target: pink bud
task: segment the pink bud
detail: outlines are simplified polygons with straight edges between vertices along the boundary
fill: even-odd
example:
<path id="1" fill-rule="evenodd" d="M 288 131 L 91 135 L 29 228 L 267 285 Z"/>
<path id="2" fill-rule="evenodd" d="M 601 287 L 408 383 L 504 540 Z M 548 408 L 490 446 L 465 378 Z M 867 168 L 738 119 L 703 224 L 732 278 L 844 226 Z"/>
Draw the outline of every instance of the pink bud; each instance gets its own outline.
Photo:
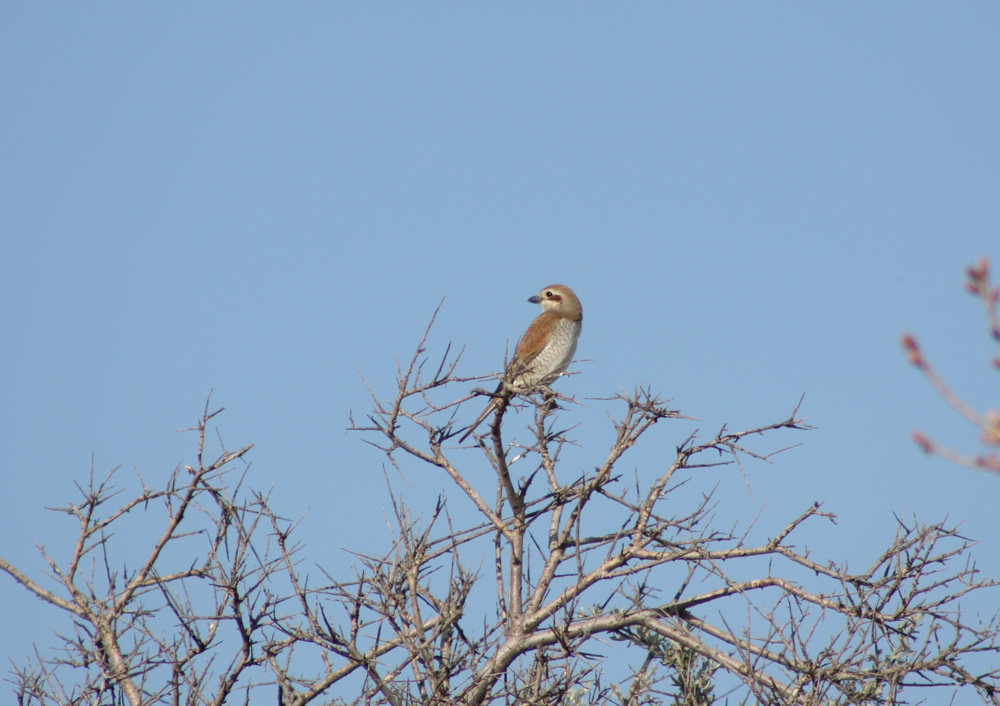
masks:
<path id="1" fill-rule="evenodd" d="M 924 362 L 917 343 L 915 339 L 908 333 L 901 336 L 901 342 L 908 360 L 912 364 L 920 368 L 924 368 Z"/>
<path id="2" fill-rule="evenodd" d="M 911 435 L 911 437 L 915 443 L 919 446 L 924 453 L 930 454 L 933 450 L 932 442 L 922 433 L 918 431 L 914 431 Z"/>
<path id="3" fill-rule="evenodd" d="M 989 275 L 989 261 L 987 257 L 982 257 L 977 264 L 967 268 L 966 272 L 969 280 L 978 282 L 988 279 Z"/>
<path id="4" fill-rule="evenodd" d="M 974 462 L 978 468 L 990 470 L 996 472 L 1000 472 L 1000 460 L 995 453 L 988 456 L 979 456 L 975 457 Z"/>

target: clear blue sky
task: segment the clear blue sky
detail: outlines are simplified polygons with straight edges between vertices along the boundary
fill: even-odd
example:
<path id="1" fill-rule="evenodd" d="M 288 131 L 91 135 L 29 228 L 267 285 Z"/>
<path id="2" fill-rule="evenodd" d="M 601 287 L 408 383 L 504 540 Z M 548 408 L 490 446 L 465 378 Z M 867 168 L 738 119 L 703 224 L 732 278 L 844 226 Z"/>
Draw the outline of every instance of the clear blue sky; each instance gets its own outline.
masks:
<path id="1" fill-rule="evenodd" d="M 385 549 L 383 458 L 346 429 L 349 411 L 369 407 L 358 367 L 382 394 L 391 395 L 396 355 L 409 356 L 437 302 L 448 294 L 430 345 L 467 346 L 460 374 L 488 374 L 538 311 L 524 299 L 556 281 L 575 288 L 586 311 L 576 376 L 559 383 L 564 392 L 591 399 L 645 382 L 702 422 L 665 424 L 624 467 L 654 469 L 689 432 L 776 422 L 806 393 L 802 412 L 818 430 L 791 440 L 805 445 L 749 470 L 752 500 L 736 471 L 720 471 L 722 496 L 745 521 L 763 505 L 767 533 L 820 499 L 840 523 L 808 538 L 826 557 L 864 564 L 890 541 L 894 512 L 963 522 L 983 569 L 1000 578 L 1000 479 L 922 457 L 907 436 L 917 426 L 965 449 L 977 439 L 905 362 L 897 344 L 901 331 L 912 330 L 956 389 L 981 407 L 999 402 L 981 310 L 961 289 L 962 268 L 983 253 L 1000 259 L 1000 5 L 994 2 L 938 4 L 640 3 L 576 5 L 520 3 L 88 4 L 7 3 L 0 31 L 0 551 L 21 567 L 38 567 L 35 541 L 64 556 L 74 532 L 72 520 L 42 510 L 74 500 L 74 482 L 121 465 L 157 483 L 194 453 L 194 437 L 172 431 L 195 423 L 211 389 L 228 445 L 254 444 L 251 485 L 274 489 L 275 505 L 289 517 L 310 511 L 301 529 L 310 559 L 338 568 L 351 562 L 339 548 Z M 0 576 L 0 653 L 22 663 L 33 641 L 51 643 L 46 625 L 66 626 L 64 618 Z M 608 436 L 607 403 L 591 401 L 572 418 L 582 424 L 580 463 L 594 466 Z M 461 501 L 443 477 L 414 468 L 403 495 L 418 506 L 442 491 Z M 488 469 L 469 454 L 469 476 L 492 485 Z"/>

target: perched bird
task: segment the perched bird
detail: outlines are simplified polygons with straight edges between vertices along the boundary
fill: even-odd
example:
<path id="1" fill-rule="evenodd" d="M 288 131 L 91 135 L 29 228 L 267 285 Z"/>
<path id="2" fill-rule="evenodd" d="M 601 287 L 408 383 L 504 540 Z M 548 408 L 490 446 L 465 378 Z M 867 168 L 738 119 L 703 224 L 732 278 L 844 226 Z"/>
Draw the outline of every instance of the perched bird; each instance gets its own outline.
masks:
<path id="1" fill-rule="evenodd" d="M 565 371 L 575 353 L 583 317 L 581 304 L 572 290 L 564 285 L 556 284 L 544 288 L 539 294 L 527 299 L 531 303 L 539 303 L 543 311 L 530 325 L 516 347 L 514 356 L 506 368 L 503 379 L 485 409 L 460 440 L 461 444 L 486 417 L 515 392 L 528 392 L 536 386 L 549 384 Z"/>

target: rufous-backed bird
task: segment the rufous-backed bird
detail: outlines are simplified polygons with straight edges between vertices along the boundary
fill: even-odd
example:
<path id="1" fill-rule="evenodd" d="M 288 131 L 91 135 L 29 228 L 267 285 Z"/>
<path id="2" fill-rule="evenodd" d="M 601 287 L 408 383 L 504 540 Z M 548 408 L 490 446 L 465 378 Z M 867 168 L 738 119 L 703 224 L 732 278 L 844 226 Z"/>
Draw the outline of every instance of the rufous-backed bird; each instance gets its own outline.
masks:
<path id="1" fill-rule="evenodd" d="M 543 288 L 540 293 L 528 299 L 529 303 L 539 303 L 543 311 L 529 326 L 517 345 L 513 356 L 504 373 L 503 379 L 487 406 L 461 438 L 460 443 L 464 441 L 487 416 L 512 394 L 529 392 L 536 387 L 549 384 L 562 374 L 573 359 L 582 325 L 582 307 L 575 293 L 565 285 L 556 284 Z"/>

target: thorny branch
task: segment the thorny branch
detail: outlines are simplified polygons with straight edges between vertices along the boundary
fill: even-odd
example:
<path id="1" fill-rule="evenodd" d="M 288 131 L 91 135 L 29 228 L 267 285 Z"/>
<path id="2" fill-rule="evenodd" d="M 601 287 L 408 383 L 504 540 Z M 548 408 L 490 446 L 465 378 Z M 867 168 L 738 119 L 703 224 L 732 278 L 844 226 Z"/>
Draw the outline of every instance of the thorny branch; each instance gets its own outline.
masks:
<path id="1" fill-rule="evenodd" d="M 741 700 L 767 704 L 898 703 L 909 689 L 970 689 L 997 705 L 997 617 L 974 620 L 961 610 L 961 599 L 996 585 L 980 575 L 969 556 L 972 543 L 951 526 L 899 519 L 896 535 L 872 565 L 861 571 L 815 558 L 797 544 L 804 526 L 835 519 L 816 503 L 773 530 L 766 542 L 749 542 L 749 532 L 715 528 L 711 489 L 692 503 L 679 491 L 701 479 L 703 468 L 732 463 L 745 474 L 777 453 L 757 448 L 777 433 L 807 430 L 797 407 L 782 421 L 700 439 L 692 434 L 669 452 L 655 472 L 624 483 L 619 464 L 656 426 L 688 419 L 644 387 L 614 396 L 613 439 L 605 455 L 583 473 L 560 460 L 572 440 L 559 423 L 557 402 L 573 402 L 550 391 L 513 398 L 473 446 L 455 446 L 468 395 L 452 393 L 484 378 L 455 377 L 459 357 L 448 350 L 428 366 L 429 325 L 412 358 L 399 368 L 397 391 L 386 401 L 371 392 L 373 408 L 364 423 L 351 426 L 384 453 L 398 473 L 430 473 L 459 489 L 459 499 L 414 514 L 389 486 L 392 547 L 382 554 L 355 554 L 355 574 L 344 579 L 320 568 L 318 580 L 305 571 L 295 523 L 274 512 L 267 494 L 247 490 L 237 467 L 251 447 L 205 458 L 208 406 L 198 425 L 198 464 L 175 469 L 162 491 L 148 487 L 115 507 L 114 473 L 81 489 L 82 501 L 58 510 L 76 519 L 80 529 L 71 558 L 63 567 L 44 553 L 52 576 L 40 582 L 0 559 L 0 567 L 26 588 L 72 616 L 73 632 L 63 636 L 62 650 L 15 669 L 12 679 L 20 704 L 211 704 L 274 698 L 281 704 L 533 704 L 580 703 L 631 706 L 666 703 L 711 704 L 722 686 Z M 140 516 L 160 523 L 144 558 L 117 559 L 115 536 Z M 533 423 L 518 430 L 510 410 L 531 410 Z M 490 468 L 496 483 L 482 481 Z"/>

